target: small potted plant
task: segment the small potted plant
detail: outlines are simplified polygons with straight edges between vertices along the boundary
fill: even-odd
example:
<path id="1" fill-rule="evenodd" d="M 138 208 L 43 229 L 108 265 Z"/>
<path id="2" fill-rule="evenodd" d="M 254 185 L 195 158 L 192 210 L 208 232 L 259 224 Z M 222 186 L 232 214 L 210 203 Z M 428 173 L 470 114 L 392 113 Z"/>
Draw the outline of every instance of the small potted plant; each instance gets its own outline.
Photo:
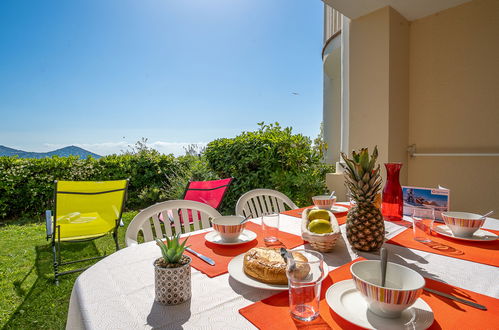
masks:
<path id="1" fill-rule="evenodd" d="M 155 300 L 160 303 L 167 305 L 175 305 L 185 302 L 191 298 L 191 271 L 190 267 L 191 259 L 189 256 L 183 254 L 186 247 L 185 246 L 187 239 L 180 243 L 180 234 L 166 239 L 166 243 L 156 237 L 156 243 L 161 248 L 162 256 L 154 261 L 155 271 Z"/>

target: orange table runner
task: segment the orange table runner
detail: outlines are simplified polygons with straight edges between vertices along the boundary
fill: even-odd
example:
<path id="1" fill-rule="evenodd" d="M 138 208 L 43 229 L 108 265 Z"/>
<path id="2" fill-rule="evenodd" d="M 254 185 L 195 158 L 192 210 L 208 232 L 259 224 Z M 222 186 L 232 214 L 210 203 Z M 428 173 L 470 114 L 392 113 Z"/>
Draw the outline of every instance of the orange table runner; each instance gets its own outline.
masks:
<path id="1" fill-rule="evenodd" d="M 314 207 L 313 205 L 308 207 L 300 208 L 296 209 L 282 212 L 281 214 L 299 218 L 301 219 L 302 215 L 302 212 L 306 209 L 308 209 Z M 343 212 L 341 213 L 336 213 L 335 216 L 337 220 L 339 225 L 341 225 L 345 223 L 346 222 L 347 212 Z M 347 205 L 340 205 L 349 209 L 350 207 Z"/>
<path id="2" fill-rule="evenodd" d="M 451 257 L 475 262 L 499 267 L 499 240 L 484 242 L 479 242 L 459 240 L 443 236 L 436 233 L 432 233 L 431 242 L 427 243 L 422 243 L 414 240 L 413 237 L 412 228 L 408 228 L 402 232 L 386 242 L 387 243 L 393 244 L 409 248 L 433 253 Z M 499 231 L 487 229 L 486 230 L 499 235 Z"/>
<path id="3" fill-rule="evenodd" d="M 362 329 L 347 321 L 338 315 L 330 308 L 325 299 L 325 292 L 334 283 L 351 278 L 350 266 L 353 262 L 364 259 L 359 258 L 330 272 L 328 277 L 323 281 L 319 306 L 320 316 L 312 322 L 303 322 L 295 320 L 289 314 L 288 290 L 243 308 L 238 311 L 255 326 L 261 329 L 296 329 L 300 328 L 325 329 Z M 429 293 L 425 291 L 421 297 L 429 304 L 433 311 L 435 320 L 430 329 L 487 329 L 496 327 L 499 322 L 499 300 L 433 280 L 426 278 L 426 287 L 450 294 L 485 305 L 489 310 L 484 311 Z"/>
<path id="4" fill-rule="evenodd" d="M 257 238 L 250 242 L 238 245 L 222 245 L 216 244 L 206 241 L 205 237 L 206 233 L 195 234 L 190 236 L 187 243 L 193 250 L 213 259 L 216 263 L 215 266 L 211 266 L 197 257 L 186 251 L 186 252 L 192 259 L 191 266 L 210 277 L 214 277 L 228 272 L 228 263 L 236 256 L 243 253 L 256 246 L 265 246 L 263 239 L 262 230 L 260 225 L 250 222 L 246 224 L 246 229 L 253 231 L 257 234 Z M 279 239 L 282 244 L 288 248 L 293 248 L 305 243 L 300 236 L 295 235 L 279 231 Z"/>

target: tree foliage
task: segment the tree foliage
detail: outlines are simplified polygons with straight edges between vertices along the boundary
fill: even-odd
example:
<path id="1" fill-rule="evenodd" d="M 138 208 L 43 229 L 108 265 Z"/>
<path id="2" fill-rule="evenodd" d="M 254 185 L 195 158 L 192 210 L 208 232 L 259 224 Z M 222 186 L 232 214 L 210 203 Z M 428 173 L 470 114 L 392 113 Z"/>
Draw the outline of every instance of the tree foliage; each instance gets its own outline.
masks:
<path id="1" fill-rule="evenodd" d="M 278 190 L 290 197 L 298 205 L 310 205 L 312 195 L 324 193 L 326 189 L 325 182 L 325 174 L 333 169 L 322 162 L 324 145 L 319 138 L 313 146 L 311 139 L 300 134 L 293 134 L 290 127 L 282 128 L 278 123 L 266 124 L 262 122 L 258 124 L 260 128 L 253 132 L 244 132 L 234 138 L 228 138 L 218 139 L 209 143 L 205 152 L 205 156 L 211 169 L 220 177 L 233 177 L 234 179 L 224 204 L 223 213 L 233 213 L 238 198 L 247 191 L 258 188 L 266 188 Z"/>

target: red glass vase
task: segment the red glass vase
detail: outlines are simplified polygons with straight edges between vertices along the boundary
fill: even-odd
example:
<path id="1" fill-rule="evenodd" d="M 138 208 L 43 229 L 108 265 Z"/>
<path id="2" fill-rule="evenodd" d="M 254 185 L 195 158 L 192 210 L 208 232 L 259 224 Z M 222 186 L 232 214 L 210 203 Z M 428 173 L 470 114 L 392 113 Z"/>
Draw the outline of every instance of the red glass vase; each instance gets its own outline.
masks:
<path id="1" fill-rule="evenodd" d="M 402 163 L 385 163 L 387 174 L 387 178 L 386 183 L 383 190 L 382 201 L 382 214 L 385 220 L 393 221 L 394 220 L 401 220 L 403 213 L 403 203 L 402 188 L 400 184 L 399 177 Z"/>

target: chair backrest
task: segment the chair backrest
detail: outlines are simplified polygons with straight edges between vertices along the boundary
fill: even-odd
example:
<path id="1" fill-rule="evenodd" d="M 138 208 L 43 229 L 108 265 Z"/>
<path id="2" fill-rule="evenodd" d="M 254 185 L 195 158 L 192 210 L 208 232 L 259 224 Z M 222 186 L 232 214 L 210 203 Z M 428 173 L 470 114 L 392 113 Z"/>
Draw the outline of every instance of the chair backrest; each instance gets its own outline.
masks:
<path id="1" fill-rule="evenodd" d="M 145 242 L 154 240 L 156 238 L 163 238 L 164 235 L 171 236 L 175 233 L 186 233 L 195 230 L 211 227 L 210 218 L 222 216 L 217 210 L 208 205 L 196 201 L 176 200 L 170 200 L 153 205 L 143 210 L 138 214 L 134 218 L 129 225 L 126 232 L 125 238 L 127 246 L 138 244 L 138 236 L 141 231 Z M 181 224 L 179 213 L 188 214 L 188 210 L 193 210 L 199 212 L 192 212 L 193 222 L 185 221 Z M 168 219 L 173 218 L 173 226 L 170 226 L 168 222 L 163 223 L 159 218 L 160 213 L 164 219 Z M 191 230 L 191 224 L 193 227 Z"/>
<path id="2" fill-rule="evenodd" d="M 279 213 L 286 210 L 286 206 L 290 209 L 294 209 L 298 208 L 288 197 L 281 192 L 269 189 L 254 189 L 242 195 L 237 202 L 236 207 L 236 214 L 246 217 L 251 214 L 254 217 L 259 217 L 265 213 Z"/>
<path id="3" fill-rule="evenodd" d="M 128 184 L 128 180 L 114 180 L 112 181 L 55 181 L 55 214 L 54 218 L 56 222 L 72 214 L 96 212 L 104 220 L 115 225 L 116 221 L 120 219 L 123 211 L 127 188 Z"/>
<path id="4" fill-rule="evenodd" d="M 228 189 L 233 178 L 229 178 L 225 179 L 206 181 L 189 181 L 183 197 L 184 200 L 188 200 L 195 201 L 207 204 L 216 209 L 219 208 Z"/>

